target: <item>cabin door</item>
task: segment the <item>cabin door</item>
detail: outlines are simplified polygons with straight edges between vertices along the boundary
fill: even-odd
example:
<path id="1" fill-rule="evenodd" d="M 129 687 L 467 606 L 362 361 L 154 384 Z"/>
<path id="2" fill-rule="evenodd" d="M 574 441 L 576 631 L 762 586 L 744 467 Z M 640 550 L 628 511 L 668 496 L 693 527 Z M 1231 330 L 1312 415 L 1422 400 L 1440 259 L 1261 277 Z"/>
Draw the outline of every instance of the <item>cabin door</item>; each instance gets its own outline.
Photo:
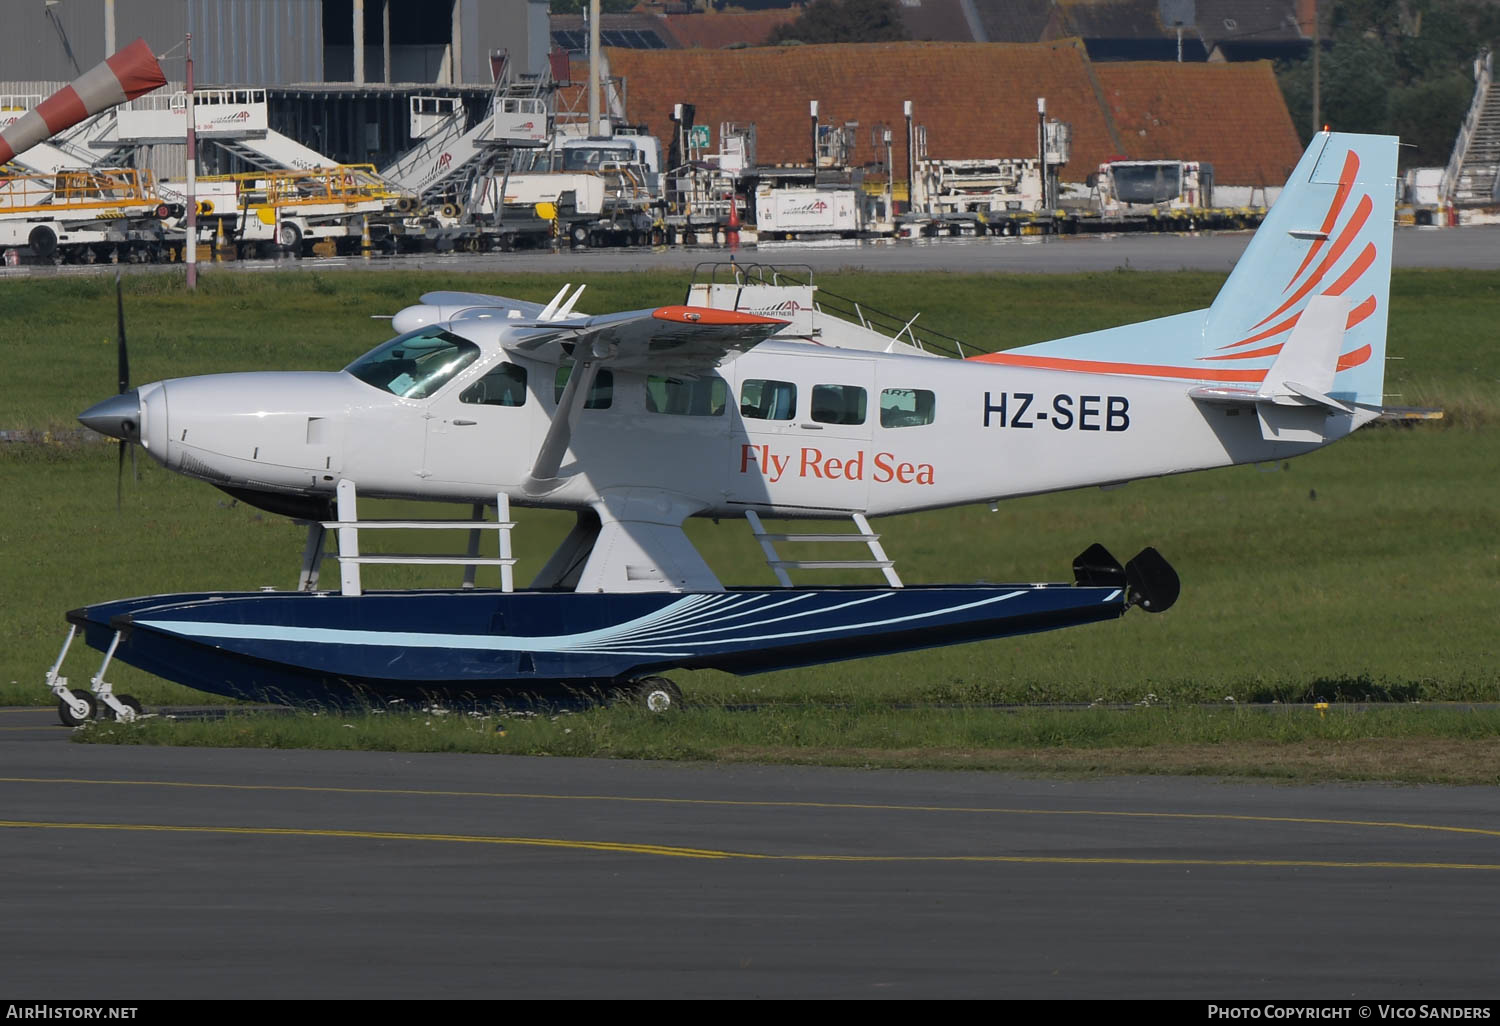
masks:
<path id="1" fill-rule="evenodd" d="M 732 448 L 728 494 L 729 504 L 757 507 L 776 506 L 804 512 L 846 513 L 865 509 L 871 466 L 872 423 L 878 412 L 872 360 L 847 357 L 793 356 L 774 361 L 737 361 L 732 367 L 746 367 L 737 376 L 738 414 L 731 431 Z"/>

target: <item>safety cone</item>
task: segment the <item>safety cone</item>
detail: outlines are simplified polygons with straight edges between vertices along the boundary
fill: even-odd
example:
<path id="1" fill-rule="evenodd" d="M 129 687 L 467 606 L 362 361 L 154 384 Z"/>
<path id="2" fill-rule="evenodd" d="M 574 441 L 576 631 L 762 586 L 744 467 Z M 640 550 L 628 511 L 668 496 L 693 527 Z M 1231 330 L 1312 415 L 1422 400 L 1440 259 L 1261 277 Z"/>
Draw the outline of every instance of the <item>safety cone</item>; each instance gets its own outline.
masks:
<path id="1" fill-rule="evenodd" d="M 220 262 L 226 245 L 223 227 L 223 220 L 219 219 L 216 223 L 216 229 L 213 258 L 214 262 Z"/>
<path id="2" fill-rule="evenodd" d="M 726 239 L 729 250 L 736 251 L 739 247 L 739 232 L 740 224 L 738 216 L 738 207 L 739 197 L 732 191 L 729 197 L 730 201 Z"/>

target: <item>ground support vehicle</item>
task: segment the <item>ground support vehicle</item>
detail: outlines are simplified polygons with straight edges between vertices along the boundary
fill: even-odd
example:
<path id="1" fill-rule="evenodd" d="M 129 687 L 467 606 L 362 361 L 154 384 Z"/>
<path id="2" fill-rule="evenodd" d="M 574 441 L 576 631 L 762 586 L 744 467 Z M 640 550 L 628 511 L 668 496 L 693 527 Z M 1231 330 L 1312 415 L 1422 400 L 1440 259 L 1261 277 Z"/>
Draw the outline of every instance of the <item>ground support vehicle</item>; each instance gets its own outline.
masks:
<path id="1" fill-rule="evenodd" d="M 465 213 L 476 222 L 496 226 L 513 225 L 512 242 L 535 235 L 535 221 L 550 221 L 549 234 L 572 247 L 647 245 L 665 241 L 666 213 L 660 147 L 654 136 L 622 134 L 560 139 L 553 149 L 513 151 L 505 169 L 490 174 L 473 195 Z"/>
<path id="2" fill-rule="evenodd" d="M 45 263 L 144 262 L 168 258 L 173 234 L 164 222 L 172 208 L 158 195 L 151 172 L 130 168 L 78 168 L 43 174 L 13 174 L 0 178 L 0 248 L 7 263 L 18 263 L 23 259 Z"/>
<path id="3" fill-rule="evenodd" d="M 230 249 L 239 257 L 267 257 L 279 252 L 297 256 L 309 255 L 317 243 L 331 240 L 339 253 L 357 253 L 367 244 L 378 250 L 391 251 L 390 228 L 386 215 L 405 197 L 383 182 L 370 165 L 341 165 L 313 170 L 277 170 L 198 178 L 196 188 L 198 241 Z M 170 195 L 185 206 L 187 198 L 182 184 L 169 185 Z"/>

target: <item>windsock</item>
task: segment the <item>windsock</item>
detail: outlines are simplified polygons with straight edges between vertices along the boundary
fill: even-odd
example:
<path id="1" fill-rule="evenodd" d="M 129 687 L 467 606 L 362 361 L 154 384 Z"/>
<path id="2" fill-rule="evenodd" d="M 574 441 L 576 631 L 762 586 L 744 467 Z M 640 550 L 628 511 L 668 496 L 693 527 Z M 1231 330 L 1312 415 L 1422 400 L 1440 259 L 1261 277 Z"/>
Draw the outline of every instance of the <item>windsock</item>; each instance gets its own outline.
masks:
<path id="1" fill-rule="evenodd" d="M 0 164 L 4 164 L 33 146 L 102 111 L 165 85 L 166 80 L 156 59 L 143 38 L 137 40 L 107 59 L 18 119 L 0 134 Z"/>

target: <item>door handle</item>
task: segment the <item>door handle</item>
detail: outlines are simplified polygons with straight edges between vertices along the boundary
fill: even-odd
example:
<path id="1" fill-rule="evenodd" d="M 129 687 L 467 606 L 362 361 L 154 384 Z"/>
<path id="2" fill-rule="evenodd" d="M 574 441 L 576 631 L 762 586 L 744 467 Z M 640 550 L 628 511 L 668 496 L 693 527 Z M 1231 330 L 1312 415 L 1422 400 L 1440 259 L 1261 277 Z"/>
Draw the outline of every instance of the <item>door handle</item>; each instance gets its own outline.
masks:
<path id="1" fill-rule="evenodd" d="M 472 420 L 462 419 L 456 419 L 451 422 L 456 426 L 473 426 L 477 423 Z"/>
<path id="2" fill-rule="evenodd" d="M 803 423 L 798 426 L 805 430 L 823 430 L 823 425 L 819 424 L 813 424 Z"/>

